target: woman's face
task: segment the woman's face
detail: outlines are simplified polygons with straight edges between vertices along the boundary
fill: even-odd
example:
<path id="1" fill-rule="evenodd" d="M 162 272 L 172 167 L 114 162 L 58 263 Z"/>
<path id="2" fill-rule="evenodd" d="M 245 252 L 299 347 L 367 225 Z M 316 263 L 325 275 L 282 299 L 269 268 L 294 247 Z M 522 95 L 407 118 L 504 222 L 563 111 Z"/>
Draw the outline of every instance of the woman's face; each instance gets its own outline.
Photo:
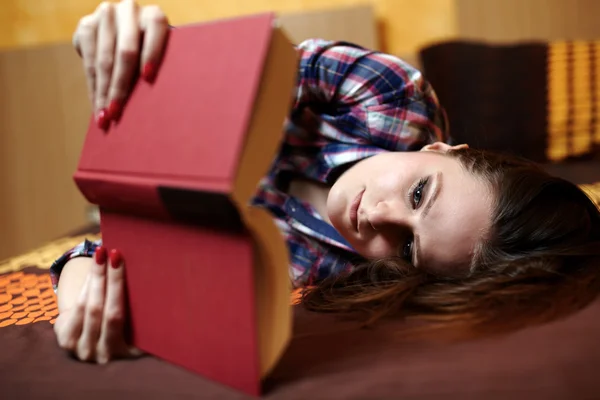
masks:
<path id="1" fill-rule="evenodd" d="M 490 188 L 483 180 L 468 172 L 457 159 L 443 154 L 453 147 L 441 143 L 435 143 L 418 152 L 393 152 L 380 154 L 361 161 L 344 173 L 332 187 L 327 200 L 327 210 L 329 218 L 334 226 L 363 257 L 370 259 L 398 256 L 406 259 L 416 267 L 440 274 L 460 272 L 456 268 L 469 264 L 477 244 L 484 238 L 490 227 L 493 198 Z"/>

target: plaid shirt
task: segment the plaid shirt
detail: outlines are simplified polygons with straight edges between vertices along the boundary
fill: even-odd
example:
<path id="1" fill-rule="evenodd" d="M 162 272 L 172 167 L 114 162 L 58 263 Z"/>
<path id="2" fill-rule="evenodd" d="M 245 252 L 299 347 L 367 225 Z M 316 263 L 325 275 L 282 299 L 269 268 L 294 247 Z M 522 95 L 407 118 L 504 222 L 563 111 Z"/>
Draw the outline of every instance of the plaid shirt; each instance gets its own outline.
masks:
<path id="1" fill-rule="evenodd" d="M 301 56 L 294 107 L 284 127 L 284 137 L 278 154 L 270 170 L 260 183 L 251 204 L 269 209 L 287 243 L 290 254 L 290 278 L 296 288 L 349 269 L 360 258 L 344 238 L 329 224 L 324 221 L 312 206 L 287 194 L 287 187 L 292 178 L 301 178 L 332 185 L 341 173 L 358 161 L 383 152 L 417 150 L 429 143 L 449 140 L 445 115 L 432 88 L 419 71 L 395 57 L 365 49 L 348 43 L 317 40 L 304 41 L 298 48 Z M 51 272 L 55 285 L 65 263 L 75 256 L 91 256 L 100 242 L 85 241 L 65 254 L 52 265 Z"/>

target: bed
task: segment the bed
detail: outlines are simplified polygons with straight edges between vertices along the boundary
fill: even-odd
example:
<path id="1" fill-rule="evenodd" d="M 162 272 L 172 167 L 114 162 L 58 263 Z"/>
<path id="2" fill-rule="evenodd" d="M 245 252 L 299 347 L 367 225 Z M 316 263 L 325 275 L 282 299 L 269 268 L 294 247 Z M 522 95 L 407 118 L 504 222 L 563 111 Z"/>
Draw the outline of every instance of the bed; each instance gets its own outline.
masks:
<path id="1" fill-rule="evenodd" d="M 294 307 L 294 337 L 283 358 L 264 384 L 265 399 L 297 399 L 316 398 L 339 399 L 382 399 L 391 398 L 414 399 L 452 398 L 503 399 L 591 399 L 600 397 L 600 383 L 596 369 L 600 359 L 600 299 L 583 310 L 563 320 L 517 332 L 506 336 L 452 344 L 405 343 L 394 334 L 399 322 L 389 322 L 370 329 L 360 329 L 352 323 L 329 316 L 306 312 L 298 306 Z M 34 398 L 80 399 L 84 397 L 119 399 L 175 399 L 198 398 L 241 399 L 247 396 L 149 356 L 134 360 L 118 361 L 102 366 L 78 362 L 57 347 L 52 325 L 57 315 L 56 303 L 47 272 L 48 263 L 69 246 L 85 237 L 94 238 L 98 229 L 93 227 L 86 233 L 63 237 L 36 250 L 7 260 L 0 264 L 0 388 L 5 399 Z"/>

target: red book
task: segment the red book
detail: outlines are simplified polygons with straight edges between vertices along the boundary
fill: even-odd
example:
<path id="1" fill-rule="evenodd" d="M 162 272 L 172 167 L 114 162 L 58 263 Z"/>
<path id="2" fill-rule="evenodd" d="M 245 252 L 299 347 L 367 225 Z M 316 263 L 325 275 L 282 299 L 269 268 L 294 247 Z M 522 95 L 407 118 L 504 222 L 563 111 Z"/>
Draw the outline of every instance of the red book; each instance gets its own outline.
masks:
<path id="1" fill-rule="evenodd" d="M 103 240 L 107 248 L 119 248 L 125 257 L 132 340 L 134 345 L 153 355 L 250 394 L 259 395 L 261 382 L 282 355 L 291 335 L 291 314 L 287 248 L 268 211 L 247 205 L 258 183 L 268 170 L 280 144 L 283 124 L 288 113 L 297 72 L 297 55 L 292 45 L 278 26 L 272 13 L 255 16 L 181 27 L 171 31 L 163 62 L 153 84 L 138 80 L 119 121 L 103 132 L 91 121 L 74 180 L 86 199 L 100 207 Z"/>

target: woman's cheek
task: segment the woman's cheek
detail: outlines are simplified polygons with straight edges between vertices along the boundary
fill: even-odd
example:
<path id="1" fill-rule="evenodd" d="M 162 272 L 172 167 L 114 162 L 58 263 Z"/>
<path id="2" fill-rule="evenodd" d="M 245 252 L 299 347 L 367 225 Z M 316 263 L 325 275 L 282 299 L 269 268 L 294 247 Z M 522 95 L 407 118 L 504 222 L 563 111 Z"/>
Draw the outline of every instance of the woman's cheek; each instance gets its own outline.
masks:
<path id="1" fill-rule="evenodd" d="M 343 217 L 344 203 L 340 191 L 333 187 L 328 196 L 326 205 L 327 207 L 327 215 L 333 225 L 338 231 L 344 231 L 343 221 Z"/>

